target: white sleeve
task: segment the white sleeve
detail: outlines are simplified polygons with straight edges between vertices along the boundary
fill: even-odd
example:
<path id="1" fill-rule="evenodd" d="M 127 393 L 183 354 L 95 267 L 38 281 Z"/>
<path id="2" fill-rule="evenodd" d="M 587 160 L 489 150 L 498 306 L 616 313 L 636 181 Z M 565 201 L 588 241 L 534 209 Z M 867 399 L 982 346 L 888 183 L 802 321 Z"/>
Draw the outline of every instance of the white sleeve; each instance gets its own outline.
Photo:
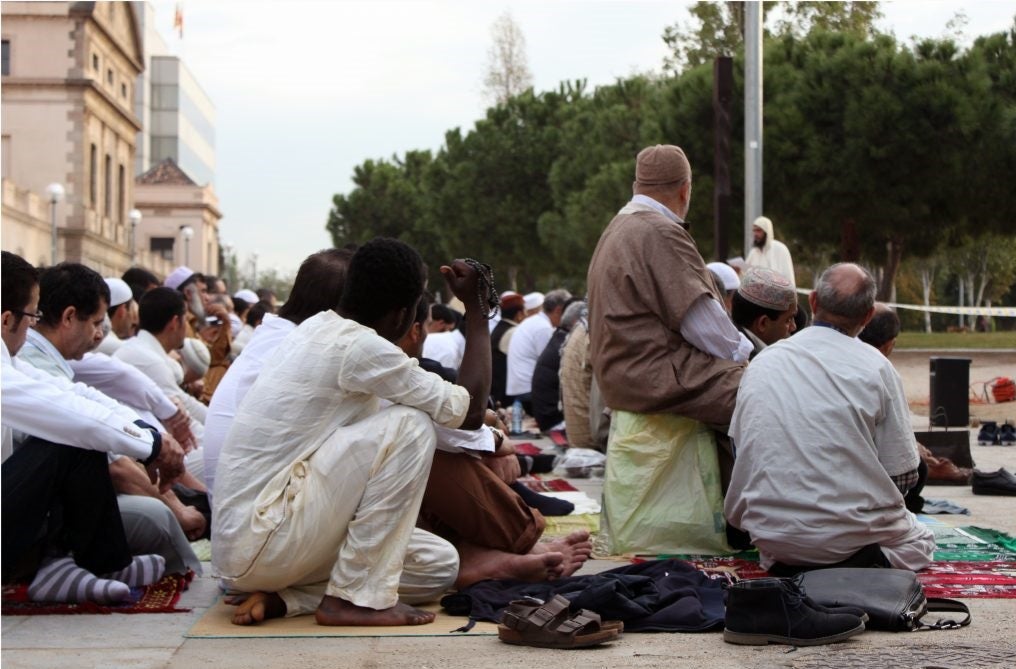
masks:
<path id="1" fill-rule="evenodd" d="M 682 321 L 681 334 L 686 341 L 702 351 L 718 358 L 740 362 L 746 361 L 754 348 L 750 341 L 736 329 L 728 315 L 718 301 L 707 295 L 703 295 L 693 303 Z"/>
<path id="2" fill-rule="evenodd" d="M 153 438 L 149 431 L 140 428 L 132 423 L 139 418 L 137 414 L 95 390 L 81 384 L 75 384 L 64 378 L 48 375 L 27 365 L 23 368 L 5 361 L 3 365 L 2 401 L 3 409 L 2 420 L 4 426 L 52 442 L 81 448 L 125 455 L 141 460 L 148 458 L 152 452 Z"/>
<path id="3" fill-rule="evenodd" d="M 476 430 L 464 430 L 450 428 L 435 424 L 436 446 L 438 450 L 450 453 L 462 453 L 466 452 L 479 453 L 493 453 L 496 449 L 493 433 L 486 426 Z"/>
<path id="4" fill-rule="evenodd" d="M 70 360 L 69 364 L 74 372 L 74 380 L 95 388 L 107 395 L 131 407 L 150 412 L 160 419 L 166 419 L 174 415 L 178 410 L 176 406 L 154 381 L 136 368 L 120 360 L 104 354 L 88 353 L 80 360 Z"/>

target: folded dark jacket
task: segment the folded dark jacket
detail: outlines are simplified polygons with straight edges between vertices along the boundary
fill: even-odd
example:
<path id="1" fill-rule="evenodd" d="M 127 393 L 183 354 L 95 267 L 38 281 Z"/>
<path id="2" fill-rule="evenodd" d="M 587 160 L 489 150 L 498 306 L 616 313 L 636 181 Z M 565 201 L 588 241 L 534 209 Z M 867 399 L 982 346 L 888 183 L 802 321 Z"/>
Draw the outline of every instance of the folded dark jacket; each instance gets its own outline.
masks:
<path id="1" fill-rule="evenodd" d="M 547 601 L 557 593 L 571 600 L 571 610 L 588 609 L 599 614 L 603 620 L 624 620 L 625 631 L 638 632 L 662 631 L 673 632 L 709 631 L 722 628 L 725 611 L 723 582 L 711 579 L 686 562 L 670 559 L 627 565 L 597 574 L 567 577 L 551 582 L 529 583 L 511 579 L 482 581 L 442 599 L 441 604 L 450 614 L 468 616 L 473 620 L 498 622 L 504 609 L 511 601 L 528 596 Z"/>

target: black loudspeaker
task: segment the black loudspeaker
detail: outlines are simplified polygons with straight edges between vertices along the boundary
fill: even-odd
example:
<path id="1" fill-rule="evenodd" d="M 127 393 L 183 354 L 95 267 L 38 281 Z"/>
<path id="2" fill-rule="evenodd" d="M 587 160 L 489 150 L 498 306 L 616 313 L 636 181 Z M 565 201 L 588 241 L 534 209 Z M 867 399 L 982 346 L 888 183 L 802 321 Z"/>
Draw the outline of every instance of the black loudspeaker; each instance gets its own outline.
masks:
<path id="1" fill-rule="evenodd" d="M 930 398 L 929 409 L 931 426 L 967 427 L 969 423 L 969 371 L 971 359 L 965 358 L 930 357 Z"/>

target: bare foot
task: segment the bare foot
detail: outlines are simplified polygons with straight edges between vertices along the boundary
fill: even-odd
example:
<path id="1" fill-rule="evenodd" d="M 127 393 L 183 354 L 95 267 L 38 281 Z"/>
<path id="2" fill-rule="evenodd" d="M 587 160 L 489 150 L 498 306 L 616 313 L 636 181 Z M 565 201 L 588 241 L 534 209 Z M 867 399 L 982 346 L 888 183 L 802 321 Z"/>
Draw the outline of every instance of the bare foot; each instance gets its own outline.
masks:
<path id="1" fill-rule="evenodd" d="M 565 555 L 559 552 L 544 552 L 521 555 L 476 546 L 464 542 L 458 546 L 460 558 L 460 567 L 455 586 L 460 589 L 482 580 L 491 579 L 514 579 L 532 582 L 555 580 L 563 575 L 566 568 Z"/>
<path id="2" fill-rule="evenodd" d="M 562 576 L 570 576 L 582 566 L 590 557 L 592 548 L 589 532 L 584 530 L 576 530 L 565 537 L 551 541 L 537 544 L 532 550 L 531 554 L 539 554 L 549 552 L 561 553 L 565 557 Z"/>
<path id="3" fill-rule="evenodd" d="M 239 603 L 232 619 L 232 624 L 243 625 L 252 625 L 271 618 L 283 617 L 286 613 L 286 605 L 277 593 L 253 592 L 245 600 Z"/>
<path id="4" fill-rule="evenodd" d="M 316 622 L 321 625 L 340 626 L 393 626 L 420 625 L 430 623 L 435 619 L 436 613 L 420 610 L 400 602 L 389 608 L 379 610 L 358 606 L 337 597 L 325 595 L 315 613 Z"/>

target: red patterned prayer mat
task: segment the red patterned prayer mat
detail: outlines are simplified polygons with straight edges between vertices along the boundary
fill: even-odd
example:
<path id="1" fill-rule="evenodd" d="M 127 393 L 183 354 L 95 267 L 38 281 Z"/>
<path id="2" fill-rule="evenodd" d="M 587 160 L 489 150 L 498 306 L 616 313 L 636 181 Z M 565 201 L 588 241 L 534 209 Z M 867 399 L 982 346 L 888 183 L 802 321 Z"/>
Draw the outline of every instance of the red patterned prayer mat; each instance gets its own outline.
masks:
<path id="1" fill-rule="evenodd" d="M 571 492 L 579 490 L 565 479 L 558 478 L 550 479 L 542 479 L 535 475 L 517 479 L 518 482 L 532 490 L 539 493 L 550 492 Z"/>
<path id="2" fill-rule="evenodd" d="M 176 604 L 194 576 L 192 571 L 186 575 L 168 574 L 156 583 L 146 587 L 132 588 L 130 599 L 123 603 L 112 605 L 103 605 L 91 602 L 73 603 L 57 603 L 33 602 L 28 600 L 26 583 L 4 587 L 2 594 L 2 615 L 104 614 L 117 613 L 127 614 L 189 612 L 188 608 L 176 608 Z"/>

